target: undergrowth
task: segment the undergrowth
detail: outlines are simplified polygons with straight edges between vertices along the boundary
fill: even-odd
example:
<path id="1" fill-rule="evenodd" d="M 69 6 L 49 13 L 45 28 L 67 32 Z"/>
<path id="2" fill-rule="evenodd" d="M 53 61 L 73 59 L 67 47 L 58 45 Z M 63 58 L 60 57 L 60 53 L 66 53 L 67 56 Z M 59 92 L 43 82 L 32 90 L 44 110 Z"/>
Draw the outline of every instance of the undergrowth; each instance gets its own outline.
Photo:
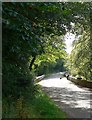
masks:
<path id="1" fill-rule="evenodd" d="M 3 100 L 3 118 L 66 118 L 66 114 L 59 109 L 55 104 L 46 94 L 42 92 L 41 88 L 36 88 L 39 90 L 37 90 L 33 99 L 29 99 L 29 97 L 25 99 L 22 96 L 15 101 L 12 101 L 10 104 L 9 101 L 5 100 Z M 37 87 L 39 87 L 38 85 Z"/>

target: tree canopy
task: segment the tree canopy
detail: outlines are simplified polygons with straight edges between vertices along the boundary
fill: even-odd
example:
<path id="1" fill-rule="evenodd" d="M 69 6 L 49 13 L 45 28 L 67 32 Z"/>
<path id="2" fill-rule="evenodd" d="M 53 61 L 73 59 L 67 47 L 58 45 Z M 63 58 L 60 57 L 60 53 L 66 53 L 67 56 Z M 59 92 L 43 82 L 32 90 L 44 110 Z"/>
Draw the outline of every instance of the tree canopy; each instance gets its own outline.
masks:
<path id="1" fill-rule="evenodd" d="M 76 3 L 60 2 L 46 2 L 48 3 L 42 2 L 37 2 L 39 3 L 31 2 L 10 2 L 12 3 L 6 2 L 8 3 L 2 3 L 2 20 L 3 24 L 2 28 L 3 36 L 3 48 L 2 46 L 3 52 L 3 90 L 5 94 L 4 93 L 5 96 L 18 94 L 16 91 L 17 87 L 17 83 L 20 79 L 21 77 L 22 82 L 26 80 L 27 80 L 31 81 L 30 85 L 31 87 L 33 83 L 32 82 L 33 78 L 30 74 L 38 64 L 38 67 L 44 63 L 58 62 L 59 64 L 61 59 L 61 67 L 63 62 L 64 56 L 66 56 L 65 47 L 64 41 L 63 38 L 66 33 L 66 32 L 71 31 L 77 35 L 78 34 L 79 27 L 83 28 L 84 30 L 88 28 L 89 21 L 90 21 L 89 17 L 90 9 L 89 10 L 90 3 L 82 3 L 74 2 Z M 74 30 L 72 27 L 71 23 L 75 24 Z M 56 67 L 60 65 L 58 64 L 53 68 L 58 68 Z M 30 88 L 32 92 L 32 87 Z M 52 64 L 49 65 L 53 66 L 53 64 L 51 65 Z M 23 94 L 25 90 L 26 89 L 24 89 Z M 12 86 L 12 88 L 9 87 Z M 20 90 L 22 90 L 21 87 Z"/>

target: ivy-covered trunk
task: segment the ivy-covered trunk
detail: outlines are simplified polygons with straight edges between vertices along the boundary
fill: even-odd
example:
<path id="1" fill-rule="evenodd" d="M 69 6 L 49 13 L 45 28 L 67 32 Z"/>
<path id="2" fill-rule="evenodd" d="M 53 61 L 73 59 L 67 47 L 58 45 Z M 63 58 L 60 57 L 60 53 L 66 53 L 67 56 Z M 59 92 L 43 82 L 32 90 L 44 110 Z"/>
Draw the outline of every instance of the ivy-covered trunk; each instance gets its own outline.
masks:
<path id="1" fill-rule="evenodd" d="M 36 56 L 33 56 L 32 60 L 31 60 L 29 68 L 31 72 L 32 68 L 32 67 L 36 59 Z"/>

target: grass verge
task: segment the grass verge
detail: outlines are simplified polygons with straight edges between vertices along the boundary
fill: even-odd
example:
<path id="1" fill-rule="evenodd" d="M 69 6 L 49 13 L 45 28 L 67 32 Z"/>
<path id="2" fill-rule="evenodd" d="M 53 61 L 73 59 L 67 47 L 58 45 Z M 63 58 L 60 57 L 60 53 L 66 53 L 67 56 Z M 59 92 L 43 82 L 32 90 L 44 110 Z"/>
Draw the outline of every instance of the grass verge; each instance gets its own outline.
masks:
<path id="1" fill-rule="evenodd" d="M 66 118 L 66 114 L 60 110 L 50 98 L 44 93 L 40 90 L 38 94 L 37 92 L 35 99 L 30 103 L 32 104 L 30 104 L 32 108 L 36 110 L 36 111 L 39 115 L 41 118 Z"/>
<path id="2" fill-rule="evenodd" d="M 31 100 L 32 99 L 28 99 L 24 100 L 23 97 L 20 97 L 15 103 L 11 102 L 13 103 L 9 106 L 7 103 L 6 106 L 7 104 L 6 108 L 6 112 L 4 108 L 3 110 L 3 118 L 48 118 L 46 119 L 51 118 L 66 118 L 66 114 L 60 110 L 50 98 L 44 93 L 43 93 L 41 89 L 40 88 L 38 92 L 36 92 L 35 97 L 35 98 Z M 5 108 L 5 105 L 4 106 Z"/>

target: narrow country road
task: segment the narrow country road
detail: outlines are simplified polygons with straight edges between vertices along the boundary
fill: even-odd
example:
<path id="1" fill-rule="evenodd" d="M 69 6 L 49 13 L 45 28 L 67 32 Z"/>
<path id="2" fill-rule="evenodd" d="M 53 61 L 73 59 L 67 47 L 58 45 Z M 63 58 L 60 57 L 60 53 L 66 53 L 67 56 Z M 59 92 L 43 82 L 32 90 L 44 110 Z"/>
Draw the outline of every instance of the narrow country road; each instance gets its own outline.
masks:
<path id="1" fill-rule="evenodd" d="M 47 78 L 46 78 L 38 83 L 39 84 L 41 85 L 43 89 L 50 97 L 50 98 L 54 100 L 57 106 L 59 106 L 63 111 L 67 113 L 69 119 L 70 118 L 91 118 L 92 116 L 91 106 L 92 104 L 91 105 L 92 101 L 91 98 L 92 94 L 90 90 L 88 88 L 84 88 L 77 86 L 70 81 L 68 80 L 64 77 L 63 77 L 62 73 L 56 73 L 58 74 L 54 74 Z M 62 79 L 59 78 L 62 76 Z"/>

